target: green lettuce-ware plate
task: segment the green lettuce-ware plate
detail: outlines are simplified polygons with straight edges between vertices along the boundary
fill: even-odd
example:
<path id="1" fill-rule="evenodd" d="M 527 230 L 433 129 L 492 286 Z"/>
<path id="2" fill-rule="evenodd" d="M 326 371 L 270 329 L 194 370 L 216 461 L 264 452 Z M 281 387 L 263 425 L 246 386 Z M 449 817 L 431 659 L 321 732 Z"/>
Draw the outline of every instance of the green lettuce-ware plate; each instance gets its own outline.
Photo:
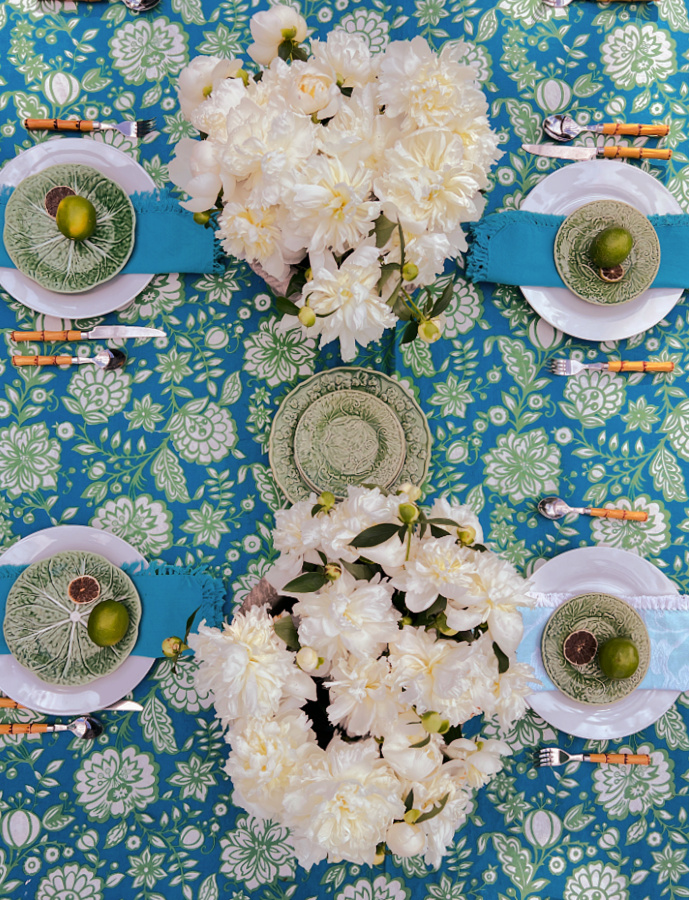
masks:
<path id="1" fill-rule="evenodd" d="M 141 614 L 141 604 L 135 587 L 128 575 L 98 554 L 70 551 L 60 553 L 29 566 L 17 579 L 8 593 L 4 621 L 4 634 L 9 650 L 18 662 L 48 684 L 75 686 L 82 685 L 115 671 L 131 653 L 137 638 Z M 129 628 L 121 641 L 111 647 L 99 647 L 90 640 L 87 630 L 89 614 L 98 604 L 109 598 L 123 603 L 129 614 Z M 85 574 L 94 577 L 100 585 L 100 595 L 88 603 L 75 603 L 68 594 L 68 585 L 73 579 Z"/>
<path id="2" fill-rule="evenodd" d="M 376 485 L 389 490 L 404 482 L 421 485 L 426 477 L 430 460 L 431 437 L 425 416 L 413 398 L 394 380 L 373 370 L 346 367 L 318 373 L 300 384 L 285 398 L 274 419 L 269 442 L 269 459 L 277 484 L 292 503 L 307 498 L 314 492 L 330 491 L 338 498 L 346 497 L 347 485 Z"/>
<path id="3" fill-rule="evenodd" d="M 650 287 L 657 274 L 660 263 L 660 245 L 656 232 L 646 216 L 628 204 L 612 200 L 599 200 L 584 205 L 567 217 L 560 227 L 555 238 L 554 257 L 557 270 L 566 286 L 577 296 L 590 303 L 600 305 L 614 305 L 627 302 L 637 297 Z M 601 279 L 590 259 L 590 245 L 594 237 L 602 230 L 612 225 L 626 228 L 633 236 L 633 246 L 629 256 L 622 265 L 626 272 L 619 282 L 607 283 Z"/>
<path id="4" fill-rule="evenodd" d="M 120 186 L 97 170 L 87 166 L 63 164 L 49 167 L 23 180 L 14 190 L 7 202 L 3 237 L 7 252 L 18 270 L 47 289 L 60 293 L 77 293 L 87 291 L 111 279 L 124 267 L 134 248 L 135 214 L 130 198 Z M 83 241 L 74 241 L 61 234 L 54 219 L 45 209 L 45 198 L 50 189 L 65 185 L 92 203 L 96 211 L 96 229 L 91 237 Z"/>
<path id="5" fill-rule="evenodd" d="M 604 705 L 620 700 L 636 689 L 643 679 L 649 666 L 651 649 L 649 636 L 641 616 L 627 603 L 611 595 L 600 593 L 590 593 L 572 598 L 557 608 L 546 624 L 541 639 L 542 660 L 547 674 L 561 692 L 572 699 L 591 705 Z M 599 649 L 607 641 L 615 637 L 631 638 L 639 651 L 639 665 L 634 675 L 627 679 L 615 680 L 604 675 L 598 663 L 598 655 L 586 666 L 573 666 L 564 657 L 563 646 L 567 636 L 578 630 L 589 630 L 597 639 Z"/>

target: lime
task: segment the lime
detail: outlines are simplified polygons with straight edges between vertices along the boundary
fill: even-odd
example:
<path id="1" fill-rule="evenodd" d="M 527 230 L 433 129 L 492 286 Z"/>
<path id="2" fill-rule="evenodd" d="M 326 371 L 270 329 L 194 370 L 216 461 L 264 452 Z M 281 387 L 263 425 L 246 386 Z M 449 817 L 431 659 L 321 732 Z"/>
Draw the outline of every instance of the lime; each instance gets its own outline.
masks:
<path id="1" fill-rule="evenodd" d="M 100 603 L 91 611 L 88 621 L 88 634 L 93 643 L 100 647 L 111 646 L 118 643 L 126 635 L 129 625 L 129 614 L 126 607 L 116 600 L 109 599 Z"/>
<path id="2" fill-rule="evenodd" d="M 639 656 L 637 648 L 631 639 L 623 637 L 616 637 L 606 642 L 600 649 L 598 659 L 601 670 L 607 677 L 617 680 L 631 677 L 637 670 L 639 663 Z"/>
<path id="3" fill-rule="evenodd" d="M 633 237 L 627 229 L 617 226 L 610 226 L 597 234 L 591 243 L 589 251 L 592 262 L 597 267 L 605 269 L 615 267 L 628 258 L 633 246 Z"/>
<path id="4" fill-rule="evenodd" d="M 80 241 L 88 239 L 94 232 L 96 227 L 96 211 L 92 203 L 87 199 L 74 194 L 64 197 L 58 205 L 56 213 L 56 223 L 60 233 L 73 240 Z"/>

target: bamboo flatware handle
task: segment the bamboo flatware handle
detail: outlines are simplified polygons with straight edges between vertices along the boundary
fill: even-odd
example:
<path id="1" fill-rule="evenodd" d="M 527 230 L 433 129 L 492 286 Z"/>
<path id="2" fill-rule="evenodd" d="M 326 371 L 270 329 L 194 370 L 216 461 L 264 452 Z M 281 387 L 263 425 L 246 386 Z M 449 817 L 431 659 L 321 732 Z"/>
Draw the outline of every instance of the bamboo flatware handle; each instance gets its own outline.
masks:
<path id="1" fill-rule="evenodd" d="M 603 156 L 608 159 L 621 158 L 644 159 L 656 159 L 669 160 L 672 156 L 672 151 L 668 149 L 656 149 L 613 146 L 607 146 L 603 148 Z"/>
<path id="2" fill-rule="evenodd" d="M 594 763 L 608 763 L 619 764 L 642 765 L 650 765 L 650 756 L 645 754 L 634 754 L 606 753 L 604 754 L 589 754 L 589 760 Z"/>
<path id="3" fill-rule="evenodd" d="M 664 137 L 671 131 L 669 125 L 646 125 L 615 123 L 605 123 L 602 127 L 602 133 L 608 135 L 648 136 Z"/>
<path id="4" fill-rule="evenodd" d="M 74 341 L 78 341 L 82 339 L 82 331 L 64 330 L 62 331 L 12 331 L 10 335 L 11 339 L 15 342 L 30 341 L 39 341 L 43 342 L 62 341 L 69 342 Z"/>
<path id="5" fill-rule="evenodd" d="M 10 698 L 2 697 L 4 698 L 0 698 L 0 708 L 9 709 L 25 709 L 25 707 Z"/>
<path id="6" fill-rule="evenodd" d="M 51 366 L 70 365 L 72 362 L 72 357 L 68 356 L 45 356 L 36 355 L 32 356 L 13 356 L 12 359 L 13 364 L 18 367 L 25 366 Z"/>
<path id="7" fill-rule="evenodd" d="M 590 516 L 605 518 L 643 522 L 648 521 L 648 513 L 644 511 L 620 509 L 596 508 L 589 508 L 588 512 Z"/>
<path id="8" fill-rule="evenodd" d="M 58 131 L 81 132 L 90 132 L 94 130 L 94 123 L 90 120 L 64 120 L 56 118 L 54 119 L 34 119 L 28 118 L 24 120 L 24 127 L 28 130 L 41 130 Z"/>
<path id="9" fill-rule="evenodd" d="M 632 361 L 612 360 L 608 362 L 608 369 L 612 372 L 673 372 L 675 367 L 674 361 L 654 361 L 650 362 L 644 361 Z"/>
<path id="10" fill-rule="evenodd" d="M 0 734 L 10 734 L 45 733 L 54 729 L 46 723 L 4 723 L 0 725 Z"/>

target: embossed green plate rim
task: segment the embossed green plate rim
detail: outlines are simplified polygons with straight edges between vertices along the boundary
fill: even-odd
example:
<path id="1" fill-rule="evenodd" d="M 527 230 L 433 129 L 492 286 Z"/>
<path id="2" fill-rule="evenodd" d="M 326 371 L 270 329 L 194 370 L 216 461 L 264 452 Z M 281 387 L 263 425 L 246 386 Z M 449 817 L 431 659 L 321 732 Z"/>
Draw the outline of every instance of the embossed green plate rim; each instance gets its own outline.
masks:
<path id="1" fill-rule="evenodd" d="M 49 167 L 23 180 L 15 189 L 7 201 L 3 237 L 7 252 L 18 270 L 45 288 L 58 293 L 78 293 L 90 290 L 114 277 L 122 270 L 132 253 L 135 239 L 135 212 L 129 197 L 122 187 L 95 168 L 79 164 L 62 164 Z M 45 209 L 44 198 L 50 189 L 63 185 L 69 187 L 77 194 L 89 200 L 96 209 L 97 224 L 93 236 L 83 241 L 74 241 L 61 234 L 54 219 Z"/>
<path id="2" fill-rule="evenodd" d="M 116 670 L 129 656 L 136 642 L 141 616 L 141 605 L 137 590 L 127 574 L 98 554 L 79 551 L 64 551 L 31 565 L 20 574 L 10 589 L 5 606 L 4 634 L 9 650 L 18 662 L 48 684 L 72 686 L 84 685 Z M 129 627 L 121 641 L 111 647 L 99 647 L 89 638 L 87 629 L 89 613 L 100 603 L 111 598 L 124 604 L 129 614 Z M 93 575 L 100 583 L 100 594 L 92 602 L 76 604 L 68 597 L 68 584 L 74 578 L 84 574 Z"/>
<path id="3" fill-rule="evenodd" d="M 296 386 L 283 400 L 275 416 L 269 438 L 269 462 L 277 485 L 290 502 L 295 503 L 309 497 L 315 488 L 304 479 L 295 458 L 295 437 L 300 421 L 308 409 L 321 398 L 338 391 L 362 391 L 385 403 L 392 411 L 400 423 L 406 445 L 403 464 L 397 476 L 386 488 L 393 491 L 397 485 L 406 482 L 421 485 L 426 479 L 430 463 L 432 438 L 425 415 L 413 397 L 397 382 L 388 376 L 374 370 L 357 367 L 340 367 L 317 373 Z M 352 480 L 351 484 L 370 484 L 365 474 Z M 338 497 L 343 496 L 339 485 L 333 492 Z M 323 484 L 319 490 L 332 490 L 328 484 Z"/>
<path id="4" fill-rule="evenodd" d="M 557 270 L 568 289 L 580 298 L 594 305 L 617 305 L 635 299 L 650 287 L 657 274 L 660 263 L 660 244 L 655 230 L 645 215 L 629 204 L 620 201 L 604 199 L 585 204 L 566 218 L 557 233 L 554 246 L 554 258 Z M 632 234 L 634 245 L 628 258 L 623 264 L 626 273 L 619 282 L 608 283 L 599 278 L 589 256 L 590 244 L 595 235 L 611 225 L 624 227 Z"/>
<path id="5" fill-rule="evenodd" d="M 587 593 L 571 598 L 556 609 L 546 624 L 541 639 L 541 654 L 545 670 L 552 681 L 561 692 L 572 699 L 590 705 L 603 705 L 613 703 L 626 697 L 637 688 L 645 676 L 650 662 L 651 646 L 647 630 L 640 614 L 624 601 L 612 595 L 601 593 Z M 598 640 L 598 650 L 608 640 L 614 637 L 627 637 L 633 640 L 639 652 L 639 665 L 634 675 L 627 679 L 613 680 L 604 675 L 598 663 L 598 653 L 591 663 L 577 668 L 565 660 L 563 649 L 564 642 L 571 633 L 581 629 L 591 631 Z"/>

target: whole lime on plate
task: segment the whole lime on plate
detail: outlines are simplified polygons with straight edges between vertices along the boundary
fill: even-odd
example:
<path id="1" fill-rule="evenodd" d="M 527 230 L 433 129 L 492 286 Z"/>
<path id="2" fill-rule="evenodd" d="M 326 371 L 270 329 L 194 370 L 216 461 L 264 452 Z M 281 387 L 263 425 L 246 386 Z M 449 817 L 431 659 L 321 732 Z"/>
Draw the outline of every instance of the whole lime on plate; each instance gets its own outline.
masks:
<path id="1" fill-rule="evenodd" d="M 639 667 L 639 653 L 635 643 L 628 637 L 615 637 L 604 643 L 600 649 L 598 659 L 600 668 L 604 675 L 612 679 L 620 680 L 632 677 Z"/>
<path id="2" fill-rule="evenodd" d="M 55 220 L 58 228 L 61 233 L 72 240 L 79 241 L 86 240 L 95 233 L 97 222 L 97 216 L 95 206 L 86 198 L 73 193 L 64 197 L 60 202 L 57 208 Z"/>
<path id="3" fill-rule="evenodd" d="M 130 619 L 128 611 L 125 605 L 113 599 L 107 599 L 95 606 L 89 615 L 87 628 L 88 634 L 93 643 L 100 647 L 107 647 L 112 646 L 120 642 L 128 631 Z"/>
<path id="4" fill-rule="evenodd" d="M 628 229 L 618 226 L 609 226 L 598 233 L 593 239 L 590 246 L 590 254 L 593 264 L 599 268 L 608 269 L 618 266 L 627 259 L 630 254 L 634 244 L 633 236 Z"/>

